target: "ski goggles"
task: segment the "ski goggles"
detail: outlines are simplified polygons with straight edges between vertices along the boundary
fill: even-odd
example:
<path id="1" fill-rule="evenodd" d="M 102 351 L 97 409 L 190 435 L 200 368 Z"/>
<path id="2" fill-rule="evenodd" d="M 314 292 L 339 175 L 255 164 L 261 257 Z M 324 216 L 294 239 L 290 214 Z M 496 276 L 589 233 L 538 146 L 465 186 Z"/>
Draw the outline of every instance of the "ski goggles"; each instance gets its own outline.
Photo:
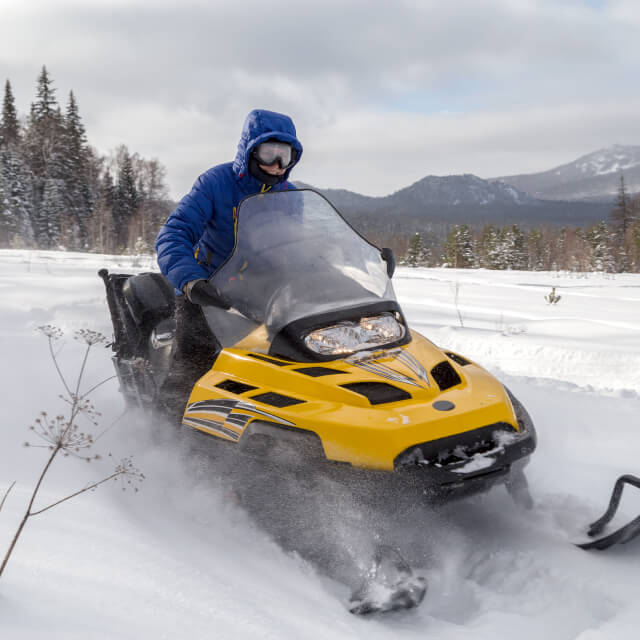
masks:
<path id="1" fill-rule="evenodd" d="M 276 141 L 267 141 L 258 145 L 253 152 L 254 156 L 260 164 L 267 166 L 275 165 L 276 161 L 281 169 L 285 169 L 294 164 L 297 154 L 291 145 L 287 143 Z"/>

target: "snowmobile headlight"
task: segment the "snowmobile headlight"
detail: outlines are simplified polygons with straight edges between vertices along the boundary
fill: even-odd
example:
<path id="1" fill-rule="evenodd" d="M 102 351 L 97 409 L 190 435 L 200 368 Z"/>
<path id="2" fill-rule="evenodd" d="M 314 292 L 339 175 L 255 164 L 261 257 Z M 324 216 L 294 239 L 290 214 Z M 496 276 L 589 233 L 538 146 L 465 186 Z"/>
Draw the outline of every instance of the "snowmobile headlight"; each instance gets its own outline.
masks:
<path id="1" fill-rule="evenodd" d="M 357 321 L 345 321 L 326 327 L 312 331 L 303 339 L 307 348 L 321 355 L 333 355 L 346 354 L 361 350 L 375 348 L 398 341 L 405 336 L 406 330 L 403 324 L 391 312 L 380 315 L 362 318 Z"/>

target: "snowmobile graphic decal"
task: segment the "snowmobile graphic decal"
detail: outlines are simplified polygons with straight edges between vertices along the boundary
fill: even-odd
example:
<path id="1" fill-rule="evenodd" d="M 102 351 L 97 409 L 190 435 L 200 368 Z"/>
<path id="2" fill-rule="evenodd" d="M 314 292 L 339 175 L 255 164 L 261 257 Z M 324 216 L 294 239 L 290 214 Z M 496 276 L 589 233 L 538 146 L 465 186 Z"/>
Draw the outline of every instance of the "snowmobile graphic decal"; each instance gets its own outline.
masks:
<path id="1" fill-rule="evenodd" d="M 183 418 L 183 424 L 202 430 L 218 433 L 234 441 L 238 441 L 249 421 L 259 416 L 263 416 L 274 422 L 288 426 L 296 426 L 295 424 L 271 413 L 262 410 L 247 402 L 225 399 L 212 399 L 192 403 L 188 405 Z M 221 420 L 212 417 L 219 416 Z"/>
<path id="2" fill-rule="evenodd" d="M 367 355 L 357 354 L 345 360 L 350 364 L 373 374 L 390 380 L 424 388 L 430 386 L 426 370 L 414 356 L 408 352 L 401 349 L 396 350 L 398 351 L 378 352 Z M 399 371 L 380 361 L 391 358 L 398 361 L 411 371 L 416 377 L 416 379 Z"/>

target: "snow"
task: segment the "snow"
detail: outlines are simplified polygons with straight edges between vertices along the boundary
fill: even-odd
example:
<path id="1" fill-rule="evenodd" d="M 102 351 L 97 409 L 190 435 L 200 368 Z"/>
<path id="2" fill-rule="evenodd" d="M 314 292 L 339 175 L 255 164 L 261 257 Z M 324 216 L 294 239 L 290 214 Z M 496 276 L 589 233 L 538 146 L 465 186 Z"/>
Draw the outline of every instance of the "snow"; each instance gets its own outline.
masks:
<path id="1" fill-rule="evenodd" d="M 539 446 L 527 470 L 535 507 L 527 512 L 515 506 L 503 488 L 438 509 L 398 504 L 391 518 L 382 519 L 328 483 L 323 503 L 314 501 L 301 486 L 302 503 L 288 513 L 289 549 L 285 551 L 271 537 L 275 527 L 259 511 L 245 510 L 212 469 L 186 450 L 172 428 L 128 414 L 111 426 L 124 410 L 114 380 L 100 387 L 92 397 L 102 415 L 96 448 L 106 459 L 89 465 L 71 459 L 57 460 L 43 487 L 42 506 L 111 472 L 108 451 L 117 459 L 130 453 L 147 477 L 139 493 L 122 492 L 119 485 L 100 487 L 30 520 L 0 581 L 0 638 L 15 640 L 49 638 L 79 639 L 242 638 L 411 638 L 466 639 L 635 640 L 640 622 L 640 540 L 603 552 L 584 552 L 570 543 L 585 539 L 586 526 L 603 513 L 615 478 L 624 473 L 640 474 L 640 276 L 400 268 L 393 283 L 411 325 L 431 340 L 483 364 L 511 388 L 531 413 L 539 433 Z M 49 323 L 62 327 L 69 338 L 57 344 L 61 366 L 69 377 L 79 363 L 83 345 L 70 339 L 74 329 L 85 327 L 111 334 L 99 268 L 134 271 L 152 268 L 151 260 L 75 253 L 0 250 L 2 380 L 4 417 L 0 450 L 0 497 L 13 480 L 18 481 L 0 513 L 0 552 L 4 554 L 47 453 L 20 447 L 38 411 L 60 412 L 60 385 L 37 325 Z M 374 530 L 401 549 L 428 580 L 429 590 L 418 610 L 363 619 L 347 613 L 349 588 L 337 580 L 341 571 L 317 566 L 301 542 L 309 534 L 340 545 L 353 565 L 365 568 Z M 89 361 L 86 386 L 113 374 L 109 350 L 95 346 Z M 620 522 L 640 514 L 640 493 L 630 488 L 622 501 Z M 553 285 L 562 299 L 551 306 L 544 299 Z"/>
<path id="2" fill-rule="evenodd" d="M 594 176 L 606 175 L 632 169 L 640 164 L 640 160 L 638 156 L 638 147 L 614 145 L 612 147 L 591 153 L 581 158 L 576 161 L 576 166 L 582 173 Z"/>

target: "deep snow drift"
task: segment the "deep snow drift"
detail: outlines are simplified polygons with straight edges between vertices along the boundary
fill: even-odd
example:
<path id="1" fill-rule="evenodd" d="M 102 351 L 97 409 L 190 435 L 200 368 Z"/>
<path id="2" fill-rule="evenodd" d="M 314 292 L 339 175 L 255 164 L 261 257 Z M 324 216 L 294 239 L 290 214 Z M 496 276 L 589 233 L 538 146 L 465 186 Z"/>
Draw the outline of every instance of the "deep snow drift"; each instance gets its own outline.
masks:
<path id="1" fill-rule="evenodd" d="M 579 551 L 571 542 L 584 539 L 587 524 L 603 513 L 614 479 L 622 473 L 640 473 L 640 277 L 430 269 L 399 269 L 393 283 L 411 325 L 436 343 L 458 351 L 488 367 L 519 396 L 532 415 L 539 434 L 539 447 L 527 470 L 535 505 L 529 513 L 515 506 L 503 488 L 435 510 L 399 504 L 393 518 L 380 521 L 379 514 L 350 499 L 349 492 L 328 482 L 321 497 L 309 495 L 304 478 L 283 488 L 292 500 L 278 502 L 277 489 L 263 492 L 263 507 L 283 507 L 266 519 L 258 506 L 240 507 L 235 496 L 197 454 L 187 450 L 171 428 L 128 413 L 110 427 L 124 409 L 114 380 L 99 388 L 92 397 L 102 415 L 95 448 L 106 460 L 89 464 L 70 459 L 57 460 L 40 498 L 43 505 L 106 475 L 113 469 L 107 452 L 117 458 L 131 454 L 147 477 L 140 493 L 122 492 L 119 485 L 103 487 L 31 519 L 0 582 L 0 637 L 9 639 L 60 638 L 316 638 L 395 638 L 482 639 L 635 640 L 640 622 L 640 540 L 603 553 Z M 0 553 L 4 554 L 47 453 L 21 447 L 39 410 L 61 413 L 60 386 L 44 340 L 33 328 L 49 322 L 65 329 L 67 336 L 56 345 L 63 370 L 70 378 L 78 366 L 83 346 L 71 338 L 74 329 L 85 327 L 111 334 L 99 267 L 125 271 L 149 269 L 151 262 L 84 254 L 0 250 L 0 268 L 3 417 L 0 444 L 0 497 L 13 480 L 18 481 L 0 514 Z M 349 589 L 337 580 L 342 563 L 364 567 L 376 536 L 399 545 L 430 582 L 426 599 L 418 610 L 369 619 L 355 618 L 346 611 Z M 84 388 L 113 374 L 108 349 L 94 347 Z M 332 567 L 317 564 L 307 544 L 314 540 L 340 551 Z M 640 496 L 630 492 L 622 503 L 623 519 L 640 514 Z M 562 300 L 549 306 L 543 298 L 554 285 Z M 273 540 L 286 529 L 286 551 Z"/>

